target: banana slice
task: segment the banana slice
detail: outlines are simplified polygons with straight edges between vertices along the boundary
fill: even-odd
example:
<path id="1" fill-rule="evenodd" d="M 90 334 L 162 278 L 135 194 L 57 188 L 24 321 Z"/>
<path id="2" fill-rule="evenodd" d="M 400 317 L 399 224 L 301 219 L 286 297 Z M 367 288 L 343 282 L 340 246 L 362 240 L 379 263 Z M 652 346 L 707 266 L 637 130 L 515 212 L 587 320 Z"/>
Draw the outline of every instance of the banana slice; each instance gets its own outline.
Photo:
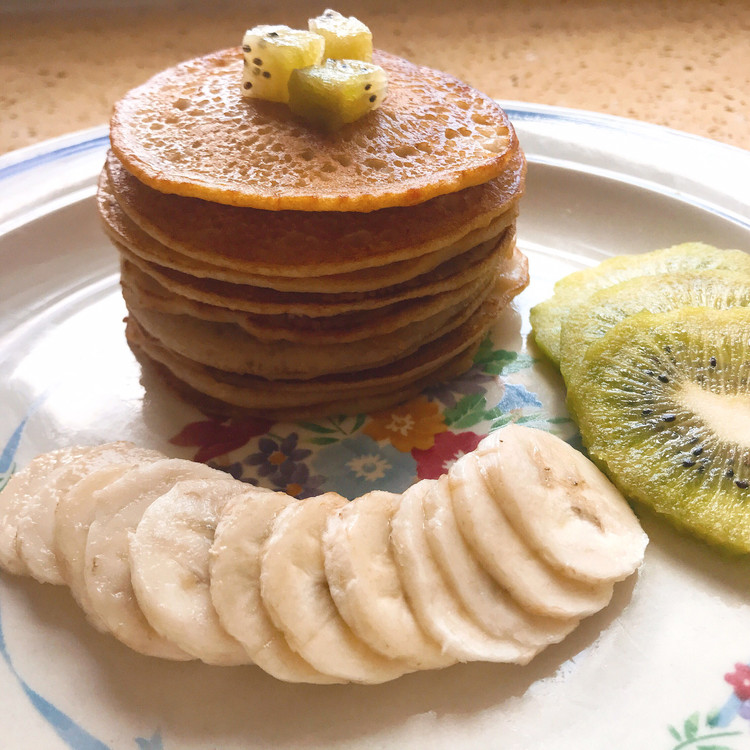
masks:
<path id="1" fill-rule="evenodd" d="M 250 498 L 239 497 L 230 501 L 221 515 L 210 552 L 210 594 L 221 623 L 228 632 L 241 643 L 254 662 L 261 668 L 276 678 L 289 682 L 328 684 L 342 681 L 317 671 L 290 647 L 283 634 L 273 624 L 262 601 L 260 589 L 261 549 L 271 531 L 274 519 L 282 509 L 297 501 L 286 493 L 254 488 Z"/>
<path id="2" fill-rule="evenodd" d="M 550 565 L 570 576 L 592 583 L 619 581 L 629 576 L 641 565 L 648 540 L 631 508 L 621 494 L 590 460 L 565 442 L 543 431 L 511 424 L 483 440 L 476 452 L 483 475 L 506 516 L 526 542 Z"/>
<path id="3" fill-rule="evenodd" d="M 90 600 L 85 580 L 85 552 L 89 528 L 95 517 L 97 492 L 123 476 L 132 467 L 124 464 L 106 467 L 95 471 L 74 485 L 60 500 L 57 506 L 55 516 L 53 547 L 62 577 L 69 588 L 73 597 L 82 609 L 93 626 L 102 632 L 109 632 L 106 624 L 96 612 Z"/>
<path id="4" fill-rule="evenodd" d="M 217 665 L 236 665 L 252 663 L 248 653 L 222 626 L 212 602 L 209 589 L 209 552 L 221 512 L 230 498 L 248 502 L 254 494 L 241 482 L 211 480 L 181 480 L 147 507 L 130 539 L 129 552 L 132 585 L 139 605 L 149 623 L 160 635 L 186 652 L 207 663 Z"/>
<path id="5" fill-rule="evenodd" d="M 322 538 L 327 581 L 336 607 L 352 630 L 371 648 L 388 657 L 403 660 L 415 669 L 440 668 L 456 662 L 455 658 L 442 652 L 439 644 L 425 632 L 417 622 L 404 594 L 390 542 L 391 519 L 401 500 L 399 495 L 382 491 L 373 491 L 358 498 L 330 516 Z"/>
<path id="6" fill-rule="evenodd" d="M 346 499 L 333 492 L 287 506 L 277 516 L 270 536 L 264 546 L 261 561 L 261 595 L 273 622 L 284 633 L 289 645 L 320 672 L 348 681 L 371 684 L 389 681 L 409 671 L 409 666 L 400 661 L 391 660 L 372 650 L 354 634 L 340 615 L 331 596 L 325 573 L 321 536 L 329 516 L 348 503 Z"/>
<path id="7" fill-rule="evenodd" d="M 509 637 L 495 637 L 479 626 L 462 604 L 457 595 L 443 576 L 430 550 L 425 533 L 425 520 L 422 503 L 425 496 L 434 489 L 435 480 L 422 480 L 408 489 L 402 496 L 401 504 L 392 519 L 392 542 L 403 585 L 416 616 L 426 631 L 442 645 L 443 650 L 460 661 L 492 661 L 525 663 L 535 654 L 534 650 L 522 646 Z"/>
<path id="8" fill-rule="evenodd" d="M 469 453 L 453 464 L 448 475 L 455 516 L 462 534 L 476 554 L 481 564 L 515 599 L 520 605 L 537 614 L 568 619 L 590 615 L 604 607 L 610 599 L 613 591 L 612 584 L 588 584 L 568 578 L 546 564 L 523 540 L 512 527 L 486 487 L 476 453 Z"/>
<path id="9" fill-rule="evenodd" d="M 175 659 L 188 659 L 186 652 L 158 634 L 151 626 L 141 611 L 132 588 L 128 551 L 130 534 L 134 531 L 144 511 L 152 502 L 172 488 L 178 481 L 186 479 L 203 479 L 221 481 L 234 481 L 225 474 L 201 464 L 179 459 L 163 459 L 154 463 L 130 469 L 120 478 L 96 492 L 96 515 L 89 528 L 85 553 L 84 579 L 90 603 L 95 613 L 106 625 L 108 631 L 135 651 L 149 655 Z"/>
<path id="10" fill-rule="evenodd" d="M 19 556 L 18 533 L 18 525 L 25 512 L 26 506 L 36 498 L 52 472 L 76 460 L 87 449 L 80 447 L 69 447 L 42 454 L 33 459 L 28 465 L 12 476 L 0 495 L 0 567 L 11 573 L 19 575 L 30 575 L 26 562 Z"/>
<path id="11" fill-rule="evenodd" d="M 532 614 L 519 606 L 506 590 L 501 587 L 478 562 L 471 549 L 461 534 L 453 512 L 449 482 L 447 477 L 443 475 L 423 498 L 426 537 L 431 551 L 443 574 L 450 582 L 466 609 L 487 632 L 499 638 L 510 638 L 528 650 L 529 657 L 546 646 L 558 642 L 574 629 L 579 622 L 577 618 L 559 619 Z"/>
<path id="12" fill-rule="evenodd" d="M 71 461 L 54 470 L 39 487 L 37 492 L 29 496 L 18 522 L 17 533 L 18 554 L 25 563 L 31 575 L 42 583 L 64 584 L 64 579 L 54 551 L 54 538 L 56 509 L 60 500 L 78 482 L 97 469 L 114 464 L 134 465 L 139 462 L 156 460 L 165 457 L 158 452 L 140 448 L 130 442 L 122 441 L 84 449 Z"/>

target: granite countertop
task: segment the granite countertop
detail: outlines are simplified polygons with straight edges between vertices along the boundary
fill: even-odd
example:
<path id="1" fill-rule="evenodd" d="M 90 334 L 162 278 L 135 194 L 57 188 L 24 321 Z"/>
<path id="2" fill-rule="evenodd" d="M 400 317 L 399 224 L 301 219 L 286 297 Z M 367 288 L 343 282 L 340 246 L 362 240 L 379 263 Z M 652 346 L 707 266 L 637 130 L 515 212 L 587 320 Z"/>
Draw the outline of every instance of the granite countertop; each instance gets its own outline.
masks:
<path id="1" fill-rule="evenodd" d="M 643 0 L 639 2 L 596 0 L 465 0 L 461 2 L 441 0 L 342 0 L 333 7 L 357 15 L 371 25 L 377 46 L 420 63 L 447 70 L 494 97 L 605 112 L 656 123 L 750 149 L 750 3 L 746 0 Z M 221 0 L 211 3 L 198 2 L 39 1 L 21 0 L 0 7 L 0 67 L 4 73 L 0 96 L 0 153 L 76 130 L 106 123 L 114 100 L 155 72 L 180 60 L 239 43 L 244 29 L 257 23 L 278 22 L 301 27 L 326 4 L 291 0 L 282 3 Z"/>

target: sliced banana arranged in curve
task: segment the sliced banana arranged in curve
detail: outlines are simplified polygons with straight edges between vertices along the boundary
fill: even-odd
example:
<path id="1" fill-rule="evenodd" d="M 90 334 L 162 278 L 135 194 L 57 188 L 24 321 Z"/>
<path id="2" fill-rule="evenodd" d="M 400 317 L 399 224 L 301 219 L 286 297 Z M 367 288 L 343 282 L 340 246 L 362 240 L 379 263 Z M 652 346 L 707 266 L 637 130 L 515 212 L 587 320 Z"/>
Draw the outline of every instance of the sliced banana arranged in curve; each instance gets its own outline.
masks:
<path id="1" fill-rule="evenodd" d="M 253 488 L 263 498 L 254 502 L 245 502 L 242 496 L 232 499 L 225 507 L 215 532 L 214 542 L 209 553 L 210 594 L 221 623 L 230 634 L 242 644 L 254 663 L 273 676 L 284 681 L 325 684 L 339 682 L 339 679 L 318 671 L 289 646 L 282 632 L 273 624 L 262 598 L 260 582 L 261 560 L 264 545 L 272 531 L 275 518 L 288 505 L 299 502 L 285 493 Z"/>
<path id="2" fill-rule="evenodd" d="M 217 470 L 124 443 L 65 449 L 38 457 L 12 478 L 0 496 L 0 568 L 51 583 L 66 583 L 93 625 L 141 653 L 176 660 L 196 658 L 213 665 L 255 664 L 280 680 L 324 684 L 347 682 L 378 684 L 415 670 L 444 667 L 460 661 L 484 660 L 525 664 L 547 645 L 562 640 L 581 620 L 608 604 L 615 583 L 633 573 L 642 563 L 647 539 L 626 501 L 588 459 L 552 434 L 510 425 L 489 436 L 438 480 L 419 481 L 402 495 L 375 490 L 351 502 L 333 492 L 304 500 L 242 483 Z"/>
<path id="3" fill-rule="evenodd" d="M 329 518 L 323 536 L 324 563 L 329 589 L 338 610 L 353 631 L 373 649 L 386 656 L 403 660 L 415 669 L 431 669 L 451 665 L 456 659 L 443 652 L 440 643 L 429 636 L 417 621 L 401 584 L 400 572 L 391 543 L 392 518 L 401 501 L 401 495 L 382 491 L 373 491 L 344 506 Z"/>
<path id="4" fill-rule="evenodd" d="M 221 624 L 210 596 L 209 554 L 218 522 L 224 507 L 230 499 L 247 497 L 248 491 L 241 483 L 211 479 L 181 480 L 147 507 L 130 538 L 129 547 L 130 576 L 137 601 L 147 620 L 161 636 L 194 657 L 210 664 L 231 666 L 250 663 L 251 659 L 241 643 L 232 637 Z"/>
<path id="5" fill-rule="evenodd" d="M 510 638 L 519 644 L 536 650 L 561 640 L 576 627 L 580 619 L 572 617 L 563 619 L 534 614 L 520 606 L 506 590 L 482 566 L 461 532 L 453 511 L 449 477 L 444 475 L 435 484 L 432 490 L 423 497 L 422 505 L 424 513 L 426 535 L 430 550 L 443 574 L 450 583 L 465 608 L 478 623 L 489 633 L 501 638 Z"/>

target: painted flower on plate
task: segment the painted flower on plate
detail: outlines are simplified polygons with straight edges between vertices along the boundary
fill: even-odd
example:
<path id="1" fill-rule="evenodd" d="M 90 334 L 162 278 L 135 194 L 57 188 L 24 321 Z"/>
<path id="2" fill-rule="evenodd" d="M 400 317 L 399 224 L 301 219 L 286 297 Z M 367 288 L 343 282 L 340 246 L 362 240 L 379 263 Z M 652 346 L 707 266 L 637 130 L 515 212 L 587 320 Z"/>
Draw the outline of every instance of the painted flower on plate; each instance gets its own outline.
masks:
<path id="1" fill-rule="evenodd" d="M 411 454 L 398 451 L 390 444 L 380 445 L 367 435 L 361 433 L 353 437 L 348 438 L 321 449 L 313 459 L 313 467 L 326 477 L 326 488 L 351 499 L 372 490 L 382 490 L 400 492 L 411 484 L 415 475 L 416 463 Z"/>
<path id="2" fill-rule="evenodd" d="M 454 433 L 447 431 L 435 436 L 435 443 L 430 449 L 424 450 L 416 448 L 411 451 L 417 463 L 417 476 L 421 479 L 436 479 L 448 471 L 452 464 L 462 456 L 473 451 L 481 440 L 482 436 L 470 431 Z"/>
<path id="3" fill-rule="evenodd" d="M 447 430 L 443 416 L 437 403 L 421 396 L 405 403 L 370 415 L 371 419 L 364 428 L 364 432 L 376 441 L 387 440 L 399 451 L 408 452 L 415 448 L 426 450 L 434 445 L 436 435 Z"/>
<path id="4" fill-rule="evenodd" d="M 301 498 L 311 496 L 322 484 L 325 478 L 310 475 L 309 467 L 303 461 L 313 453 L 308 449 L 298 448 L 298 434 L 293 432 L 280 440 L 265 436 L 258 441 L 258 451 L 245 458 L 245 464 L 255 468 L 257 475 L 263 478 L 275 488 L 282 490 L 295 497 Z"/>
<path id="5" fill-rule="evenodd" d="M 244 446 L 252 438 L 264 434 L 273 425 L 270 421 L 253 417 L 247 417 L 240 419 L 230 419 L 212 418 L 187 424 L 179 433 L 170 439 L 171 444 L 182 446 L 195 446 L 199 448 L 194 455 L 194 461 L 205 462 Z"/>
<path id="6" fill-rule="evenodd" d="M 521 384 L 505 383 L 503 396 L 498 404 L 498 408 L 504 413 L 515 412 L 531 407 L 536 408 L 542 408 L 543 406 L 537 395 L 527 390 L 525 386 Z"/>
<path id="7" fill-rule="evenodd" d="M 729 684 L 733 686 L 735 694 L 740 701 L 746 702 L 750 702 L 750 666 L 740 663 L 736 663 L 734 672 L 725 675 L 725 679 Z"/>

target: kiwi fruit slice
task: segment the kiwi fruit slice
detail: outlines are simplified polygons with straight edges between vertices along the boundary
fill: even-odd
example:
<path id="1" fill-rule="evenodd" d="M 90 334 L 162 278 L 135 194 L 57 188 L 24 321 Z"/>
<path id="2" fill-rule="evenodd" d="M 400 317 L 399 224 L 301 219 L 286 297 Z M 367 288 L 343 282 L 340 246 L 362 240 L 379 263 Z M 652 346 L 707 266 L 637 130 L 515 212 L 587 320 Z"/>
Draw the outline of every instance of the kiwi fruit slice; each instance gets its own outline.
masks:
<path id="1" fill-rule="evenodd" d="M 289 107 L 294 114 L 323 129 L 332 131 L 358 119 L 381 105 L 387 89 L 387 78 L 384 70 L 379 66 L 358 60 L 339 60 L 327 59 L 322 64 L 293 70 L 289 79 Z"/>
<path id="2" fill-rule="evenodd" d="M 556 283 L 552 297 L 531 309 L 530 318 L 536 341 L 539 346 L 557 366 L 560 362 L 560 335 L 562 323 L 570 312 L 597 291 L 635 277 L 659 274 L 712 269 L 720 269 L 750 274 L 750 255 L 739 250 L 721 250 L 703 243 L 685 243 L 668 248 L 638 255 L 617 256 L 606 260 L 594 267 L 570 274 Z"/>
<path id="3" fill-rule="evenodd" d="M 372 34 L 369 28 L 355 17 L 346 17 L 333 9 L 327 9 L 320 16 L 309 19 L 308 24 L 309 30 L 322 36 L 325 41 L 324 57 L 335 59 L 351 59 L 371 62 L 373 49 Z"/>
<path id="4" fill-rule="evenodd" d="M 569 313 L 562 323 L 560 341 L 560 370 L 568 386 L 574 381 L 583 356 L 590 345 L 623 319 L 638 312 L 647 311 L 655 313 L 690 306 L 720 309 L 750 306 L 750 275 L 721 270 L 701 271 L 638 277 L 595 292 Z"/>
<path id="5" fill-rule="evenodd" d="M 588 348 L 573 388 L 568 391 L 568 405 L 577 418 L 583 442 L 592 457 L 626 496 L 649 506 L 678 525 L 730 551 L 750 553 L 750 351 L 750 308 L 715 309 L 690 307 L 662 313 L 639 313 L 622 320 Z"/>

